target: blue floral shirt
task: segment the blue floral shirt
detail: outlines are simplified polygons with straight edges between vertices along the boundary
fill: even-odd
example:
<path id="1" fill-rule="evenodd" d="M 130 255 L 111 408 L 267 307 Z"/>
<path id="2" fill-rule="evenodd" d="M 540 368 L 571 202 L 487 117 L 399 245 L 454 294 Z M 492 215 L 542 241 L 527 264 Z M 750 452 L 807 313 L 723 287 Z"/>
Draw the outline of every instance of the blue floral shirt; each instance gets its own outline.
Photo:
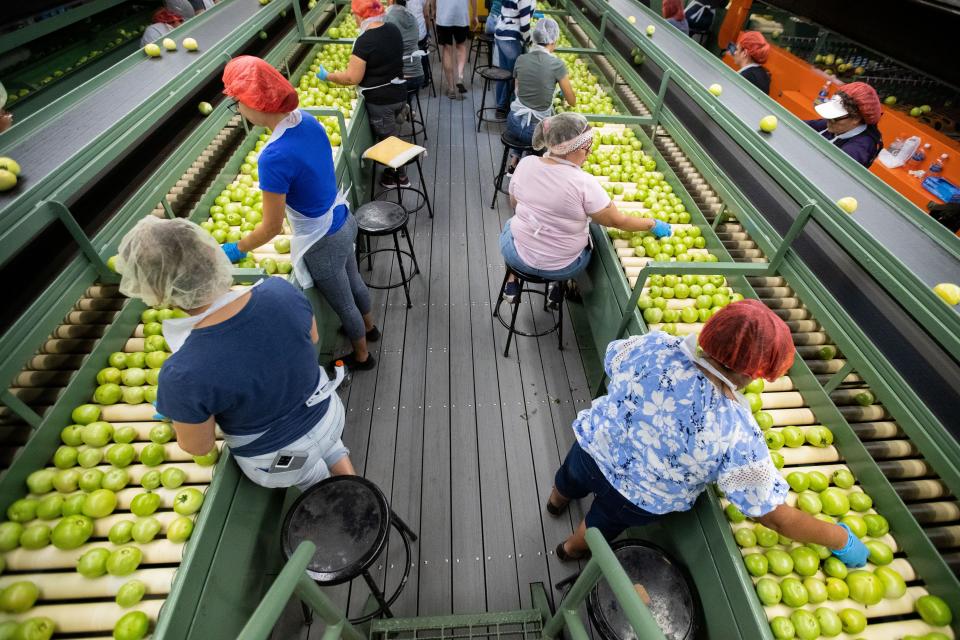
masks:
<path id="1" fill-rule="evenodd" d="M 573 425 L 579 445 L 590 454 L 608 481 L 636 506 L 656 514 L 689 510 L 708 483 L 716 482 L 729 500 L 748 516 L 762 516 L 783 503 L 789 488 L 773 464 L 763 437 L 748 408 L 725 396 L 680 348 L 681 340 L 660 331 L 609 343 L 605 357 L 605 369 L 609 377 L 608 394 L 595 399 L 591 407 L 579 413 Z"/>

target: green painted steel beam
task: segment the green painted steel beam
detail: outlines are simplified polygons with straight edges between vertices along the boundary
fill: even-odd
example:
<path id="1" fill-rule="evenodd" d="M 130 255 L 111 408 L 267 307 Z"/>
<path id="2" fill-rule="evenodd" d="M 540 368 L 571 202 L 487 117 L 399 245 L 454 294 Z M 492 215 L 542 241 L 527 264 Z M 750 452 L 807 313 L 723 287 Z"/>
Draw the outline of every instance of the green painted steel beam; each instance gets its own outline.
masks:
<path id="1" fill-rule="evenodd" d="M 34 23 L 25 27 L 0 36 L 0 54 L 6 53 L 44 36 L 48 35 L 110 8 L 134 0 L 91 0 L 73 7 L 58 15 Z"/>

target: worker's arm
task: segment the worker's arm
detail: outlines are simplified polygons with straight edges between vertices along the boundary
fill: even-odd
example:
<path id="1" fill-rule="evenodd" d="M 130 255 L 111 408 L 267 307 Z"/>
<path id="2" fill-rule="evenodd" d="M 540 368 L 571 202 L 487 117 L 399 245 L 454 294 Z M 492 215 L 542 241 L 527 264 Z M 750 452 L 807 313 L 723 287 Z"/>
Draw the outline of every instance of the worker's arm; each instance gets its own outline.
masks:
<path id="1" fill-rule="evenodd" d="M 569 76 L 565 76 L 558 83 L 565 101 L 569 106 L 576 106 L 576 95 L 572 87 Z"/>
<path id="2" fill-rule="evenodd" d="M 319 340 L 318 330 L 315 316 L 312 318 L 311 333 L 311 339 L 313 344 L 317 344 Z"/>
<path id="3" fill-rule="evenodd" d="M 518 202 L 514 195 L 510 194 L 509 198 L 511 207 L 515 209 L 517 206 Z"/>
<path id="4" fill-rule="evenodd" d="M 607 227 L 612 227 L 627 231 L 648 231 L 654 228 L 656 220 L 649 218 L 639 218 L 626 215 L 617 208 L 615 203 L 612 200 L 607 207 L 598 212 L 590 215 L 592 221 Z"/>
<path id="5" fill-rule="evenodd" d="M 365 75 L 366 61 L 355 55 L 351 55 L 347 67 L 344 71 L 334 72 L 330 72 L 327 77 L 328 81 L 336 84 L 348 86 L 358 85 Z"/>
<path id="6" fill-rule="evenodd" d="M 173 422 L 173 426 L 177 437 L 177 443 L 181 449 L 192 455 L 199 456 L 205 455 L 213 449 L 216 441 L 215 432 L 215 419 L 213 415 L 204 422 L 197 424 Z"/>
<path id="7" fill-rule="evenodd" d="M 834 550 L 842 549 L 846 545 L 848 537 L 847 531 L 840 526 L 822 521 L 798 509 L 782 503 L 772 511 L 762 516 L 753 519 L 771 529 L 798 542 L 810 542 L 822 545 Z"/>
<path id="8" fill-rule="evenodd" d="M 262 191 L 262 219 L 258 226 L 249 234 L 237 242 L 237 247 L 244 252 L 250 251 L 270 241 L 282 231 L 282 226 L 285 215 L 285 194 L 280 194 Z"/>
<path id="9" fill-rule="evenodd" d="M 435 21 L 436 11 L 436 7 L 435 0 L 427 0 L 423 6 L 423 10 L 425 21 L 429 24 L 433 25 Z"/>
<path id="10" fill-rule="evenodd" d="M 477 0 L 470 0 L 470 14 L 472 17 L 472 23 L 471 25 L 474 30 L 478 29 L 480 24 L 479 20 L 478 9 L 478 5 Z"/>

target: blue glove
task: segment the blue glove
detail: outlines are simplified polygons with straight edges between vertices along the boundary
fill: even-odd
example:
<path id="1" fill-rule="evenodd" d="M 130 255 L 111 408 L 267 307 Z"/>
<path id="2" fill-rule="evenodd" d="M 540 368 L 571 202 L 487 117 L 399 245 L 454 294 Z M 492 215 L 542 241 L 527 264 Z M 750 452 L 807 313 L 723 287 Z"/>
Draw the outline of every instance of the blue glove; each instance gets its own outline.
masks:
<path id="1" fill-rule="evenodd" d="M 539 19 L 543 19 L 544 17 L 544 13 L 539 11 L 537 11 L 532 14 L 533 18 Z"/>
<path id="2" fill-rule="evenodd" d="M 657 239 L 672 236 L 672 229 L 671 225 L 659 219 L 655 219 L 655 223 L 652 232 Z"/>
<path id="3" fill-rule="evenodd" d="M 223 244 L 222 247 L 229 260 L 234 263 L 245 258 L 248 253 L 239 250 L 237 242 L 232 242 Z"/>
<path id="4" fill-rule="evenodd" d="M 160 421 L 165 421 L 168 419 L 164 415 L 159 413 L 159 412 L 155 412 L 154 416 L 153 415 L 153 420 Z M 157 407 L 156 406 L 156 402 L 155 400 L 152 404 L 155 410 L 156 411 Z"/>
<path id="5" fill-rule="evenodd" d="M 326 81 L 329 75 L 329 73 L 322 64 L 315 76 L 322 81 Z"/>
<path id="6" fill-rule="evenodd" d="M 842 548 L 831 552 L 847 566 L 853 568 L 863 567 L 867 562 L 869 555 L 869 551 L 867 548 L 851 530 L 846 524 L 841 523 L 837 525 L 847 531 L 848 536 L 846 545 Z"/>

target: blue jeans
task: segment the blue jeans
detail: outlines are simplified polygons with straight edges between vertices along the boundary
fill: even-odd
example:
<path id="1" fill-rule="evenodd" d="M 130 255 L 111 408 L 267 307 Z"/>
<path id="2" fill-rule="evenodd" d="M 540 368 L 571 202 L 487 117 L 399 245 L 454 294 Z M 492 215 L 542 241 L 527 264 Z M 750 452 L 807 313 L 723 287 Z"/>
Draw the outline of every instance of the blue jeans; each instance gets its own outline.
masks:
<path id="1" fill-rule="evenodd" d="M 508 40 L 500 39 L 496 39 L 496 53 L 494 63 L 497 67 L 513 72 L 517 58 L 523 53 L 523 45 L 521 41 L 512 39 Z M 496 92 L 497 108 L 503 111 L 508 111 L 513 91 L 513 80 L 497 82 Z"/>
<path id="2" fill-rule="evenodd" d="M 575 441 L 555 477 L 555 487 L 562 496 L 569 499 L 578 499 L 592 493 L 594 497 L 592 505 L 585 518 L 586 526 L 598 528 L 607 540 L 613 540 L 628 527 L 642 526 L 650 523 L 660 517 L 636 506 L 622 495 L 605 477 L 591 456 L 581 448 Z"/>
<path id="3" fill-rule="evenodd" d="M 485 33 L 488 35 L 493 36 L 495 33 L 497 23 L 499 19 L 499 14 L 494 14 L 490 13 L 487 17 L 485 24 Z"/>
<path id="4" fill-rule="evenodd" d="M 532 145 L 532 140 L 534 132 L 539 121 L 535 118 L 531 116 L 528 124 L 524 124 L 527 120 L 526 116 L 518 116 L 512 110 L 508 116 L 506 124 L 506 130 L 516 139 L 523 142 L 528 145 Z"/>
<path id="5" fill-rule="evenodd" d="M 507 265 L 525 273 L 552 281 L 564 281 L 574 278 L 586 269 L 590 262 L 591 250 L 588 245 L 572 263 L 561 269 L 552 271 L 538 269 L 526 264 L 517 253 L 512 233 L 510 229 L 511 219 L 506 222 L 499 238 L 501 252 Z"/>

